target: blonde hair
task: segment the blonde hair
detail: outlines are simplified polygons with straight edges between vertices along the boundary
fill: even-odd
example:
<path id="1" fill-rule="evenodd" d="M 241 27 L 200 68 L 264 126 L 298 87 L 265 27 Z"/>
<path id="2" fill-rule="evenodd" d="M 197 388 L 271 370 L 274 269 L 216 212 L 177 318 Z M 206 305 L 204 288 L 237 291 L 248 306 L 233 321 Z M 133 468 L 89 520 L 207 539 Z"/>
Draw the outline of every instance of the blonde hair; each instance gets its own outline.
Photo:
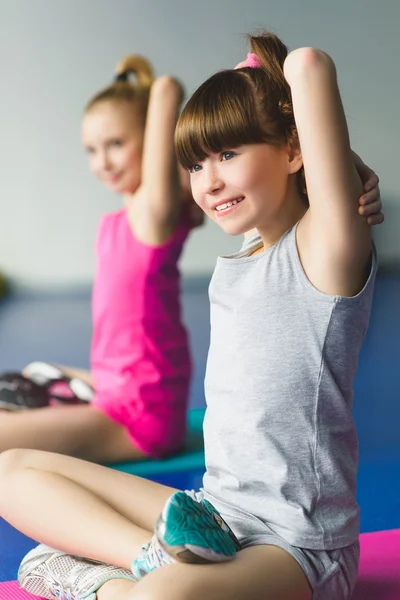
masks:
<path id="1" fill-rule="evenodd" d="M 205 159 L 208 154 L 249 144 L 267 143 L 278 147 L 288 144 L 293 148 L 299 148 L 299 141 L 294 116 L 290 89 L 283 72 L 283 67 L 288 51 L 287 47 L 274 33 L 265 33 L 249 37 L 250 51 L 256 54 L 261 64 L 258 68 L 247 67 L 219 72 L 211 77 L 199 87 L 187 103 L 178 120 L 175 137 L 176 148 L 178 160 L 184 168 L 189 168 Z M 297 175 L 300 192 L 306 196 L 304 172 L 302 168 Z"/>
<path id="2" fill-rule="evenodd" d="M 145 121 L 151 86 L 154 80 L 153 70 L 151 64 L 143 57 L 139 55 L 128 55 L 118 62 L 115 69 L 114 82 L 93 96 L 87 104 L 85 108 L 85 114 L 102 102 L 125 103 L 131 104 L 138 112 L 138 116 Z M 135 80 L 130 80 L 130 75 L 134 76 Z"/>

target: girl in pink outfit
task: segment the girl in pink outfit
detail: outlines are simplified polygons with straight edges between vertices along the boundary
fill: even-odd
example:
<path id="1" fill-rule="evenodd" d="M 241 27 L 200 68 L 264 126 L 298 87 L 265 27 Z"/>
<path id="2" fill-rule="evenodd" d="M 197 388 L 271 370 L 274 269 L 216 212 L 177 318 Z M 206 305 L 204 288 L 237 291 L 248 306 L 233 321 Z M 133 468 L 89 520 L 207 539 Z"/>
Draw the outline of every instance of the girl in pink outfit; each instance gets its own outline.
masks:
<path id="1" fill-rule="evenodd" d="M 181 317 L 179 259 L 190 228 L 201 224 L 202 217 L 178 172 L 174 151 L 173 138 L 178 111 L 183 96 L 181 84 L 166 75 L 153 81 L 152 71 L 147 61 L 138 56 L 129 56 L 118 64 L 114 83 L 96 95 L 87 105 L 82 122 L 83 143 L 88 153 L 90 169 L 107 187 L 124 198 L 124 208 L 101 219 L 96 246 L 97 264 L 93 296 L 93 332 L 90 372 L 44 363 L 31 363 L 21 375 L 0 380 L 0 406 L 9 410 L 0 415 L 0 452 L 13 447 L 48 450 L 102 463 L 165 456 L 180 450 L 184 439 L 191 370 L 191 363 L 188 337 Z M 73 397 L 91 401 L 78 404 L 49 406 L 61 384 L 68 387 Z M 130 74 L 137 78 L 133 83 L 129 78 Z"/>

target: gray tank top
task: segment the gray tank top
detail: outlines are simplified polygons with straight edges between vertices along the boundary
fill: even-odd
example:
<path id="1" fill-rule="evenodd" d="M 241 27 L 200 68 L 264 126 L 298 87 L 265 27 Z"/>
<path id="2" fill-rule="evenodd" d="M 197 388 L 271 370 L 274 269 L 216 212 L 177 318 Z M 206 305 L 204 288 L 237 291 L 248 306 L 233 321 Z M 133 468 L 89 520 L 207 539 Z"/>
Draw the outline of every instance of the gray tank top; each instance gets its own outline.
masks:
<path id="1" fill-rule="evenodd" d="M 370 276 L 363 290 L 353 298 L 326 295 L 313 287 L 304 272 L 298 255 L 295 226 L 272 247 L 257 255 L 248 255 L 263 243 L 252 235 L 240 252 L 229 257 L 219 257 L 209 288 L 211 308 L 211 337 L 205 384 L 207 408 L 204 426 L 206 465 L 203 488 L 206 497 L 224 514 L 251 515 L 267 523 L 272 530 L 292 545 L 312 549 L 334 549 L 353 543 L 359 534 L 359 511 L 355 496 L 358 450 L 357 438 L 352 415 L 353 385 L 360 350 L 369 322 L 376 269 L 376 257 L 374 249 Z"/>

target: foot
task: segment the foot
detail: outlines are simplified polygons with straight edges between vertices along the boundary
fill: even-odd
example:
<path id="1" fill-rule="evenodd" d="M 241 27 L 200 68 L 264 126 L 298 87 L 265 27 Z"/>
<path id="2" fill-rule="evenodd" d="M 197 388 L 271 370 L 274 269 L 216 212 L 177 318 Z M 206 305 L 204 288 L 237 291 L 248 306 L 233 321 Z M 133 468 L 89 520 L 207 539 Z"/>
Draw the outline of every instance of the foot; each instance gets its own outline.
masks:
<path id="1" fill-rule="evenodd" d="M 132 563 L 131 569 L 134 577 L 137 579 L 141 578 L 152 571 L 162 566 L 176 562 L 161 546 L 156 536 L 154 535 L 149 543 L 143 546 L 141 553 Z"/>
<path id="2" fill-rule="evenodd" d="M 237 550 L 240 546 L 235 537 L 216 509 L 208 502 L 197 502 L 184 492 L 176 492 L 167 502 L 156 526 L 156 535 L 163 548 L 174 558 L 182 562 L 201 563 L 223 562 L 234 558 Z"/>
<path id="3" fill-rule="evenodd" d="M 23 374 L 28 378 L 33 381 L 39 385 L 46 387 L 53 381 L 58 381 L 64 378 L 63 372 L 56 366 L 50 363 L 39 361 L 34 361 L 25 366 L 23 370 Z"/>
<path id="4" fill-rule="evenodd" d="M 95 600 L 97 591 L 103 584 L 112 579 L 122 579 L 135 580 L 131 572 L 114 566 L 66 554 L 41 544 L 25 555 L 18 572 L 18 581 L 21 587 L 31 594 L 50 600 Z"/>
<path id="5" fill-rule="evenodd" d="M 239 541 L 235 535 L 232 530 L 222 518 L 220 514 L 210 502 L 206 499 L 202 499 L 201 503 L 207 510 L 212 516 L 215 521 L 220 528 L 227 533 L 233 542 L 237 551 L 241 550 L 241 545 Z"/>
<path id="6" fill-rule="evenodd" d="M 83 403 L 87 403 L 93 400 L 94 395 L 94 391 L 92 387 L 77 377 L 69 377 L 57 366 L 53 364 L 39 361 L 36 361 L 29 364 L 24 368 L 23 372 L 25 376 L 35 383 L 49 390 L 50 396 L 62 403 L 72 403 L 76 402 Z"/>
<path id="7" fill-rule="evenodd" d="M 177 561 L 198 564 L 206 564 L 231 560 L 240 548 L 240 544 L 229 527 L 224 521 L 216 509 L 208 501 L 197 502 L 184 492 L 176 492 L 167 502 L 156 526 L 156 531 L 150 543 L 142 548 L 142 554 L 132 562 L 132 573 L 138 578 L 163 565 Z"/>
<path id="8" fill-rule="evenodd" d="M 19 373 L 9 372 L 0 375 L 0 408 L 7 411 L 16 412 L 31 409 L 42 408 L 49 405 L 49 396 L 47 390 Z"/>

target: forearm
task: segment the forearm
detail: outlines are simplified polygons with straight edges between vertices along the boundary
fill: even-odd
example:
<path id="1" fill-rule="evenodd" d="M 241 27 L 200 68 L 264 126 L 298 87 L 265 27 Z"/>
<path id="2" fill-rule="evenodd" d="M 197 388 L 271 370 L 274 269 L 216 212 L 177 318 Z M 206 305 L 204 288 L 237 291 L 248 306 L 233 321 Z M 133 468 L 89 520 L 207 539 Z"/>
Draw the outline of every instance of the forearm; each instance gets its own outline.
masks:
<path id="1" fill-rule="evenodd" d="M 142 185 L 145 189 L 149 201 L 161 205 L 170 198 L 178 196 L 179 183 L 174 148 L 174 134 L 178 110 L 182 100 L 183 92 L 181 85 L 173 78 L 169 76 L 164 76 L 157 79 L 152 86 L 147 117 L 142 164 Z"/>

